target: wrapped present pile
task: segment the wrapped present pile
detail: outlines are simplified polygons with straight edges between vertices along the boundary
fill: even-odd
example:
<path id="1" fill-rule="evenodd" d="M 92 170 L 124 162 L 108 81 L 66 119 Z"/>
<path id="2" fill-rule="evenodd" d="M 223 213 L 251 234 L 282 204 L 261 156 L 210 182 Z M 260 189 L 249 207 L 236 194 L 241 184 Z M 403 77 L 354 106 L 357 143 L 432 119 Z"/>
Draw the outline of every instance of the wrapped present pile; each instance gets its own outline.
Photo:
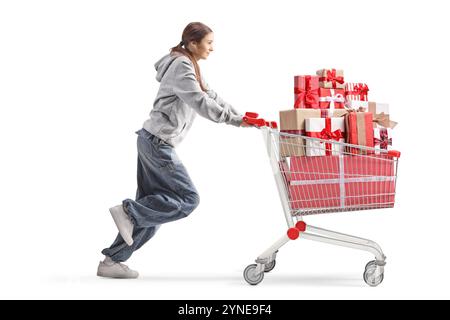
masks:
<path id="1" fill-rule="evenodd" d="M 288 159 L 291 174 L 289 178 L 290 197 L 293 204 L 298 203 L 298 208 L 306 208 L 318 205 L 310 195 L 316 186 L 308 180 L 322 180 L 323 190 L 329 193 L 328 202 L 324 201 L 321 207 L 370 204 L 372 202 L 380 202 L 379 196 L 375 200 L 375 196 L 381 189 L 385 191 L 395 187 L 391 178 L 394 169 L 390 166 L 382 170 L 376 169 L 383 165 L 383 152 L 377 150 L 390 150 L 392 146 L 392 133 L 396 123 L 389 118 L 389 104 L 369 101 L 369 86 L 365 83 L 345 82 L 343 70 L 333 69 L 320 69 L 313 75 L 300 75 L 294 77 L 294 105 L 292 109 L 280 111 L 280 132 L 292 135 L 280 135 L 280 157 Z M 366 160 L 365 165 L 361 165 L 358 155 L 374 153 L 372 160 Z M 371 148 L 366 150 L 362 148 L 346 148 L 336 141 Z M 379 178 L 368 181 L 353 179 L 352 177 L 376 176 Z M 318 163 L 328 165 L 317 173 Z M 387 196 L 385 202 L 393 205 L 393 199 Z M 324 170 L 329 170 L 326 174 L 328 181 L 323 179 Z M 372 161 L 371 166 L 367 168 L 367 161 Z M 309 137 L 322 139 L 306 139 L 301 137 Z M 315 172 L 314 176 L 306 174 L 308 172 Z M 362 189 L 366 193 L 361 195 Z M 342 155 L 340 161 L 338 155 Z M 367 190 L 371 190 L 368 195 Z"/>
<path id="2" fill-rule="evenodd" d="M 392 148 L 392 130 L 397 124 L 389 118 L 389 105 L 385 103 L 373 102 L 369 101 L 369 86 L 363 83 L 344 82 L 344 70 L 330 69 L 317 70 L 316 75 L 302 75 L 294 77 L 294 105 L 292 109 L 280 111 L 280 131 L 293 134 L 314 137 L 327 140 L 332 140 L 379 149 L 388 150 Z M 320 156 L 324 153 L 316 150 L 308 151 L 308 147 L 304 141 L 297 136 L 284 137 L 279 151 L 282 157 L 299 156 Z M 334 155 L 327 146 L 324 150 L 327 155 Z M 330 120 L 333 125 L 326 126 Z"/>

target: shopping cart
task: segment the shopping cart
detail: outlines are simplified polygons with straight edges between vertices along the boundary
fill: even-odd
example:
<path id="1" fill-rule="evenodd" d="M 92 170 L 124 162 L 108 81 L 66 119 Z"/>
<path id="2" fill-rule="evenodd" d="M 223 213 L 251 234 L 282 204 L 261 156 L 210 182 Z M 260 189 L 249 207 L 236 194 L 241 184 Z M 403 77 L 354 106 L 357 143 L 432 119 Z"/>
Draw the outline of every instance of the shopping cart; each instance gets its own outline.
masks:
<path id="1" fill-rule="evenodd" d="M 280 248 L 291 240 L 306 239 L 367 251 L 374 254 L 375 260 L 368 262 L 363 275 L 364 281 L 370 286 L 378 286 L 383 280 L 386 257 L 378 244 L 370 240 L 308 225 L 303 220 L 303 216 L 315 214 L 385 208 L 392 208 L 394 204 L 398 161 L 401 152 L 367 147 L 339 142 L 335 133 L 323 131 L 322 135 L 325 139 L 309 137 L 304 135 L 279 132 L 276 122 L 268 122 L 263 119 L 258 119 L 257 113 L 247 113 L 243 120 L 260 129 L 263 135 L 288 227 L 287 232 L 265 251 L 256 258 L 255 263 L 247 266 L 243 273 L 245 280 L 252 285 L 258 284 L 264 279 L 264 274 L 274 269 L 276 262 L 276 256 Z"/>

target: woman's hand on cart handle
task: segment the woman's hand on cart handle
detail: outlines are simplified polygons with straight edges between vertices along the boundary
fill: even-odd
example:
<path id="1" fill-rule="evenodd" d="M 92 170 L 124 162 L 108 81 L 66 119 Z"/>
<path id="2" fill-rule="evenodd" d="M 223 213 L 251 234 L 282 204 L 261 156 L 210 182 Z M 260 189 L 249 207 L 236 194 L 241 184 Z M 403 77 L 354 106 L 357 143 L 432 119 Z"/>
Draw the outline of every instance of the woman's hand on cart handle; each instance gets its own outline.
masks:
<path id="1" fill-rule="evenodd" d="M 243 120 L 240 126 L 243 127 L 254 127 L 254 125 L 247 123 L 243 118 Z"/>

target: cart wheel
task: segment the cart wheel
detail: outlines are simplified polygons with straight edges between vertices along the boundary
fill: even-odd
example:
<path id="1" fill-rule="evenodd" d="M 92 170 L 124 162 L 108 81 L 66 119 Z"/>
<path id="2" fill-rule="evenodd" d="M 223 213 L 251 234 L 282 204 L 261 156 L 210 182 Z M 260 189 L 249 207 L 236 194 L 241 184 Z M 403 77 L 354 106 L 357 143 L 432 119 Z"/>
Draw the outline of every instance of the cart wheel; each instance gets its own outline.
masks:
<path id="1" fill-rule="evenodd" d="M 373 287 L 377 286 L 383 281 L 384 277 L 384 273 L 381 273 L 377 276 L 375 276 L 375 272 L 379 267 L 375 264 L 369 264 L 372 262 L 369 262 L 368 266 L 367 266 L 363 276 L 364 280 L 368 285 Z"/>
<path id="2" fill-rule="evenodd" d="M 273 261 L 265 265 L 264 270 L 264 272 L 268 272 L 272 271 L 275 267 L 276 263 L 276 260 L 273 260 Z"/>
<path id="3" fill-rule="evenodd" d="M 376 267 L 376 260 L 371 260 L 373 261 L 368 262 L 365 267 L 365 270 L 367 270 L 370 266 L 375 265 Z"/>
<path id="4" fill-rule="evenodd" d="M 245 280 L 251 285 L 256 285 L 263 281 L 264 276 L 264 272 L 262 272 L 258 275 L 255 274 L 255 271 L 257 266 L 256 264 L 252 264 L 248 266 L 247 266 L 244 271 L 243 274 Z"/>

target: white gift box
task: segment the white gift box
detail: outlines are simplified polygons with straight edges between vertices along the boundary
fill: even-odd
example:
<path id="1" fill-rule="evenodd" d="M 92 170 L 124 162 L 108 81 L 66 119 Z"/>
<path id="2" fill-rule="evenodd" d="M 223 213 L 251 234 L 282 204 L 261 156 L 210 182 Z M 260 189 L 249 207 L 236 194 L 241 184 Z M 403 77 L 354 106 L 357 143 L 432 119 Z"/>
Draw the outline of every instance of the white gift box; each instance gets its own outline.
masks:
<path id="1" fill-rule="evenodd" d="M 313 118 L 305 119 L 305 128 L 306 136 L 322 139 L 329 140 L 333 142 L 344 142 L 345 122 L 343 116 L 338 118 Z M 337 155 L 344 151 L 342 145 L 335 143 L 329 143 L 307 139 L 306 142 L 306 156 L 314 156 Z"/>
<path id="2" fill-rule="evenodd" d="M 368 92 L 369 90 L 366 83 L 346 83 L 345 86 L 346 97 L 346 101 L 354 101 L 352 100 L 359 101 L 368 101 Z M 361 88 L 363 89 L 362 93 L 359 89 Z"/>

